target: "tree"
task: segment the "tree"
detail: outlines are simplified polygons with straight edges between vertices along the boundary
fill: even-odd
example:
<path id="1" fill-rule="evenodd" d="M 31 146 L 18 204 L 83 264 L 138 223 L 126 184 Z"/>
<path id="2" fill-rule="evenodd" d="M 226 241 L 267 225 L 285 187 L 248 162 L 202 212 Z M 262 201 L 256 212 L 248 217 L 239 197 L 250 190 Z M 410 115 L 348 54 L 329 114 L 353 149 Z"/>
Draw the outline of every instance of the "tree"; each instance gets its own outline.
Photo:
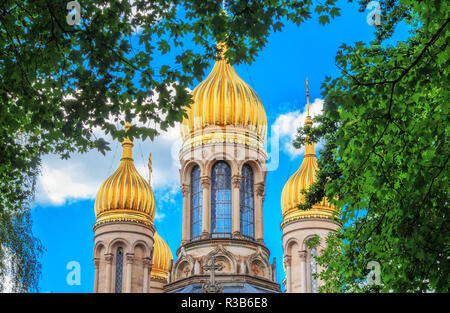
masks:
<path id="1" fill-rule="evenodd" d="M 312 141 L 326 140 L 320 156 L 317 180 L 306 194 L 306 200 L 298 209 L 306 210 L 325 196 L 340 209 L 336 217 L 344 224 L 337 232 L 328 236 L 327 246 L 316 262 L 326 268 L 317 276 L 325 282 L 320 291 L 345 292 L 425 292 L 429 291 L 448 292 L 450 285 L 449 247 L 450 233 L 448 198 L 449 176 L 449 138 L 448 134 L 449 116 L 449 13 L 444 2 L 436 1 L 384 1 L 381 5 L 381 24 L 376 29 L 376 39 L 368 45 L 359 42 L 351 46 L 343 45 L 336 57 L 336 65 L 341 71 L 340 77 L 328 79 L 322 84 L 325 106 L 323 115 L 315 119 L 315 127 L 300 128 L 294 144 L 298 149 L 307 137 Z M 366 267 L 371 260 L 381 264 L 381 286 L 367 284 L 366 277 L 369 271 Z M 393 44 L 388 42 L 401 22 L 410 26 L 409 39 Z"/>
<path id="2" fill-rule="evenodd" d="M 39 273 L 38 258 L 42 249 L 39 241 L 31 235 L 28 203 L 33 200 L 34 186 L 40 167 L 41 156 L 54 152 L 66 159 L 74 151 L 83 152 L 95 148 L 103 153 L 109 149 L 108 144 L 103 138 L 97 138 L 94 130 L 99 129 L 115 138 L 123 139 L 125 132 L 116 128 L 116 123 L 138 119 L 144 126 L 135 126 L 126 134 L 133 138 L 152 139 L 157 135 L 156 124 L 163 130 L 181 120 L 184 114 L 183 107 L 191 102 L 187 89 L 196 80 L 201 78 L 209 60 L 219 54 L 215 42 L 226 42 L 225 56 L 231 63 L 250 62 L 266 43 L 269 32 L 281 30 L 285 21 L 291 21 L 298 25 L 310 18 L 313 8 L 320 14 L 319 22 L 325 24 L 340 13 L 334 0 L 326 0 L 324 4 L 314 6 L 311 0 L 299 1 L 276 0 L 252 1 L 228 1 L 227 14 L 222 13 L 220 0 L 155 1 L 139 0 L 106 1 L 102 0 L 74 1 L 80 5 L 80 12 L 67 11 L 74 6 L 67 0 L 36 0 L 30 1 L 0 0 L 0 139 L 2 146 L 0 153 L 0 216 L 1 220 L 0 277 L 4 277 L 7 267 L 6 252 L 20 254 L 11 260 L 14 268 L 26 269 L 11 272 L 16 290 L 36 290 Z M 196 49 L 185 47 L 185 42 L 192 42 Z M 162 57 L 168 62 L 157 62 Z M 27 236 L 18 236 L 19 230 Z"/>

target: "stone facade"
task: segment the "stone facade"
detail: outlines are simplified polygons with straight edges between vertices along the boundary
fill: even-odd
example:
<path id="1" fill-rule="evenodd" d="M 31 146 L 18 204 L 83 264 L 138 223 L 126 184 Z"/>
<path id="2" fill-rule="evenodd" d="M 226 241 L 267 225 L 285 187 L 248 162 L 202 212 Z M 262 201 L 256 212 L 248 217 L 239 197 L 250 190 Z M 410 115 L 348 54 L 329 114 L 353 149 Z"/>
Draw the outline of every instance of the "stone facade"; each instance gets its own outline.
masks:
<path id="1" fill-rule="evenodd" d="M 149 292 L 149 288 L 152 256 L 153 252 L 153 241 L 154 227 L 132 222 L 117 222 L 113 223 L 102 224 L 94 226 L 94 261 L 95 269 L 94 292 L 98 292 L 103 293 L 108 292 L 124 292 L 145 293 Z M 117 282 L 117 266 L 122 266 L 122 277 L 121 282 Z M 121 262 L 118 258 L 119 249 L 124 252 L 121 258 Z M 116 289 L 116 286 L 121 286 L 120 291 Z"/>
<path id="2" fill-rule="evenodd" d="M 283 223 L 281 227 L 283 234 L 282 238 L 283 242 L 285 277 L 284 284 L 286 293 L 305 293 L 316 292 L 313 288 L 313 281 L 311 273 L 313 271 L 311 251 L 307 246 L 307 241 L 316 235 L 320 237 L 320 246 L 316 247 L 317 255 L 320 255 L 321 251 L 324 247 L 325 240 L 328 234 L 332 231 L 336 231 L 339 225 L 331 220 L 325 219 L 303 218 Z M 320 287 L 320 279 L 316 284 Z M 317 271 L 322 270 L 318 266 Z"/>
<path id="3" fill-rule="evenodd" d="M 202 135 L 205 140 L 197 145 L 184 145 L 180 153 L 180 161 L 181 165 L 180 176 L 183 198 L 183 226 L 181 246 L 177 251 L 177 259 L 171 270 L 169 284 L 163 288 L 168 292 L 196 283 L 205 283 L 209 278 L 209 273 L 203 272 L 203 266 L 209 264 L 213 255 L 216 263 L 222 265 L 223 269 L 215 273 L 216 280 L 222 283 L 249 283 L 279 292 L 280 288 L 276 281 L 276 270 L 275 265 L 269 263 L 270 251 L 264 246 L 263 229 L 263 208 L 266 171 L 264 167 L 267 157 L 265 150 L 256 145 L 242 143 L 237 140 L 236 132 L 242 133 L 242 129 L 212 127 L 204 128 Z M 211 238 L 211 173 L 213 165 L 219 161 L 225 161 L 231 168 L 231 232 L 228 238 Z M 250 166 L 253 172 L 254 214 L 254 235 L 251 239 L 243 236 L 240 227 L 240 189 L 242 176 L 241 171 L 244 164 Z M 201 170 L 202 204 L 202 230 L 200 238 L 192 239 L 190 227 L 191 223 L 191 171 L 197 164 Z M 210 137 L 222 137 L 221 143 L 208 141 Z"/>

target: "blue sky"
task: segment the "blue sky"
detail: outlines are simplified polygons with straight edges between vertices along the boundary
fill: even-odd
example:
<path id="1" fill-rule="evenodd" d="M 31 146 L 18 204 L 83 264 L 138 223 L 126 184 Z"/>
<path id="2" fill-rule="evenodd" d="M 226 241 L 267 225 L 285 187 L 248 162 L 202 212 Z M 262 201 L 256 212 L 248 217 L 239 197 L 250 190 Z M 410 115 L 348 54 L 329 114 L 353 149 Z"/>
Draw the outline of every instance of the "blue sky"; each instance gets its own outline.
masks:
<path id="1" fill-rule="evenodd" d="M 374 27 L 367 24 L 366 17 L 369 12 L 358 12 L 358 4 L 340 1 L 341 15 L 326 26 L 319 25 L 317 15 L 299 27 L 289 24 L 280 32 L 271 34 L 268 43 L 252 65 L 240 65 L 235 67 L 238 74 L 257 92 L 265 107 L 269 126 L 276 124 L 281 127 L 280 136 L 279 168 L 267 174 L 264 208 L 264 235 L 266 244 L 277 261 L 277 280 L 280 284 L 284 276 L 282 258 L 280 195 L 285 183 L 301 164 L 304 152 L 295 150 L 289 145 L 295 130 L 304 121 L 306 101 L 305 90 L 305 77 L 309 79 L 310 98 L 314 112 L 319 112 L 321 103 L 320 86 L 326 76 L 336 77 L 339 73 L 333 61 L 341 43 L 352 44 L 357 41 L 368 42 L 373 39 Z M 95 195 L 99 186 L 118 167 L 121 151 L 120 143 L 112 142 L 112 150 L 105 157 L 94 151 L 84 155 L 75 154 L 71 159 L 63 161 L 54 156 L 44 157 L 42 174 L 39 178 L 35 206 L 32 212 L 34 233 L 42 242 L 46 250 L 42 258 L 42 276 L 39 284 L 40 292 L 93 292 L 94 270 L 92 256 Z M 153 142 L 135 142 L 134 153 L 135 164 L 143 177 L 149 178 L 145 166 L 150 151 L 153 155 L 153 166 L 152 185 L 157 203 L 156 229 L 168 243 L 174 256 L 181 240 L 181 218 L 182 202 L 177 165 L 173 160 L 177 150 L 178 129 L 174 128 Z M 81 266 L 81 284 L 69 286 L 65 280 L 69 271 L 66 267 L 69 261 L 78 261 Z M 398 35 L 406 37 L 406 29 Z"/>

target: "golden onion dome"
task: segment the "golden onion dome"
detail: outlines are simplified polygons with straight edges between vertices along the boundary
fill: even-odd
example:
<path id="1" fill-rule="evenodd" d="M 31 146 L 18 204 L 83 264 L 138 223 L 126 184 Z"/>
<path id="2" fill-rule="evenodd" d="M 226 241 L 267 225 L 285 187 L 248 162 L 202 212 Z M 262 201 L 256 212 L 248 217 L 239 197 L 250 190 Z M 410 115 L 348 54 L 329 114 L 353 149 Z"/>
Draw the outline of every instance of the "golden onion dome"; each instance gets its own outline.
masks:
<path id="1" fill-rule="evenodd" d="M 311 209 L 305 210 L 301 210 L 296 207 L 301 203 L 304 203 L 306 197 L 302 193 L 303 190 L 308 190 L 316 179 L 316 172 L 318 169 L 317 158 L 315 152 L 314 143 L 310 143 L 306 142 L 304 158 L 300 167 L 287 181 L 281 193 L 281 207 L 283 218 L 283 223 L 296 219 L 305 218 L 332 218 L 335 208 L 324 198 L 320 203 L 313 205 Z M 309 115 L 309 99 L 308 84 L 307 86 L 307 92 L 308 114 L 305 124 L 311 126 L 312 122 L 311 118 Z"/>
<path id="2" fill-rule="evenodd" d="M 167 281 L 172 259 L 172 254 L 170 249 L 168 245 L 156 231 L 154 237 L 154 244 L 153 249 L 154 247 L 153 258 L 153 264 L 151 272 L 151 278 L 157 279 L 161 279 Z"/>
<path id="3" fill-rule="evenodd" d="M 134 165 L 132 154 L 133 143 L 127 136 L 122 143 L 123 151 L 119 166 L 115 172 L 102 183 L 97 194 L 95 204 L 96 225 L 107 222 L 124 221 L 130 221 L 149 225 L 153 224 L 153 218 L 155 214 L 155 202 L 152 190 L 148 182 L 142 177 L 138 173 Z M 127 131 L 132 125 L 126 122 L 125 127 Z"/>
<path id="4" fill-rule="evenodd" d="M 227 127 L 226 132 L 229 133 L 235 131 L 239 134 L 254 136 L 256 141 L 264 143 L 267 131 L 267 117 L 262 103 L 255 91 L 239 77 L 232 65 L 228 64 L 224 58 L 216 62 L 211 72 L 192 92 L 193 104 L 185 109 L 187 116 L 183 118 L 181 130 L 182 139 L 186 141 L 190 138 L 196 137 L 198 132 L 202 136 L 206 127 L 215 126 L 214 131 L 219 132 L 226 126 L 233 126 Z M 227 138 L 219 136 L 217 140 L 224 142 Z M 222 44 L 222 51 L 225 49 Z"/>

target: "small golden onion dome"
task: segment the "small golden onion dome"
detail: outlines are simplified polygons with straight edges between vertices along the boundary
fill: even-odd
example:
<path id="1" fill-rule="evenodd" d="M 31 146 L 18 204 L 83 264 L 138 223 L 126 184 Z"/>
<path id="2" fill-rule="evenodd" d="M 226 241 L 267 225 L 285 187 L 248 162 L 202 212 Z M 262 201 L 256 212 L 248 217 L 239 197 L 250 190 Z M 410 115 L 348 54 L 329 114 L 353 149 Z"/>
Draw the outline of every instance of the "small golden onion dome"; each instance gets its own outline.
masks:
<path id="1" fill-rule="evenodd" d="M 154 247 L 153 258 L 153 264 L 151 272 L 151 278 L 167 281 L 172 259 L 172 254 L 170 249 L 168 245 L 156 231 L 154 237 L 154 244 L 153 249 Z"/>
<path id="2" fill-rule="evenodd" d="M 197 136 L 193 133 L 198 130 L 202 130 L 209 126 L 216 126 L 220 127 L 229 126 L 233 126 L 254 134 L 258 141 L 264 143 L 267 131 L 267 117 L 262 103 L 255 91 L 237 75 L 235 69 L 223 59 L 216 61 L 211 73 L 192 91 L 193 102 L 190 107 L 184 108 L 188 116 L 183 118 L 181 130 L 182 139 L 186 141 L 187 139 Z M 218 140 L 226 140 L 226 136 Z M 222 45 L 222 52 L 226 48 Z M 232 129 L 226 129 L 227 133 Z"/>
<path id="3" fill-rule="evenodd" d="M 153 192 L 148 182 L 142 177 L 138 173 L 134 165 L 132 154 L 133 143 L 127 136 L 122 143 L 123 151 L 120 163 L 116 171 L 102 183 L 97 194 L 95 204 L 96 225 L 107 222 L 126 221 L 141 223 L 147 225 L 153 224 L 153 219 L 155 212 L 155 202 Z M 127 132 L 131 125 L 127 122 L 125 126 Z"/>
<path id="4" fill-rule="evenodd" d="M 283 218 L 283 223 L 293 220 L 303 218 L 332 218 L 335 207 L 324 198 L 320 203 L 313 205 L 311 209 L 305 210 L 301 210 L 296 207 L 301 203 L 304 203 L 306 197 L 301 192 L 309 189 L 316 179 L 316 172 L 318 169 L 317 158 L 315 152 L 314 143 L 305 142 L 305 154 L 300 168 L 289 178 L 284 187 L 281 194 L 281 207 Z M 312 121 L 309 115 L 309 97 L 308 86 L 307 89 L 308 115 L 305 122 L 306 125 L 312 126 Z"/>

